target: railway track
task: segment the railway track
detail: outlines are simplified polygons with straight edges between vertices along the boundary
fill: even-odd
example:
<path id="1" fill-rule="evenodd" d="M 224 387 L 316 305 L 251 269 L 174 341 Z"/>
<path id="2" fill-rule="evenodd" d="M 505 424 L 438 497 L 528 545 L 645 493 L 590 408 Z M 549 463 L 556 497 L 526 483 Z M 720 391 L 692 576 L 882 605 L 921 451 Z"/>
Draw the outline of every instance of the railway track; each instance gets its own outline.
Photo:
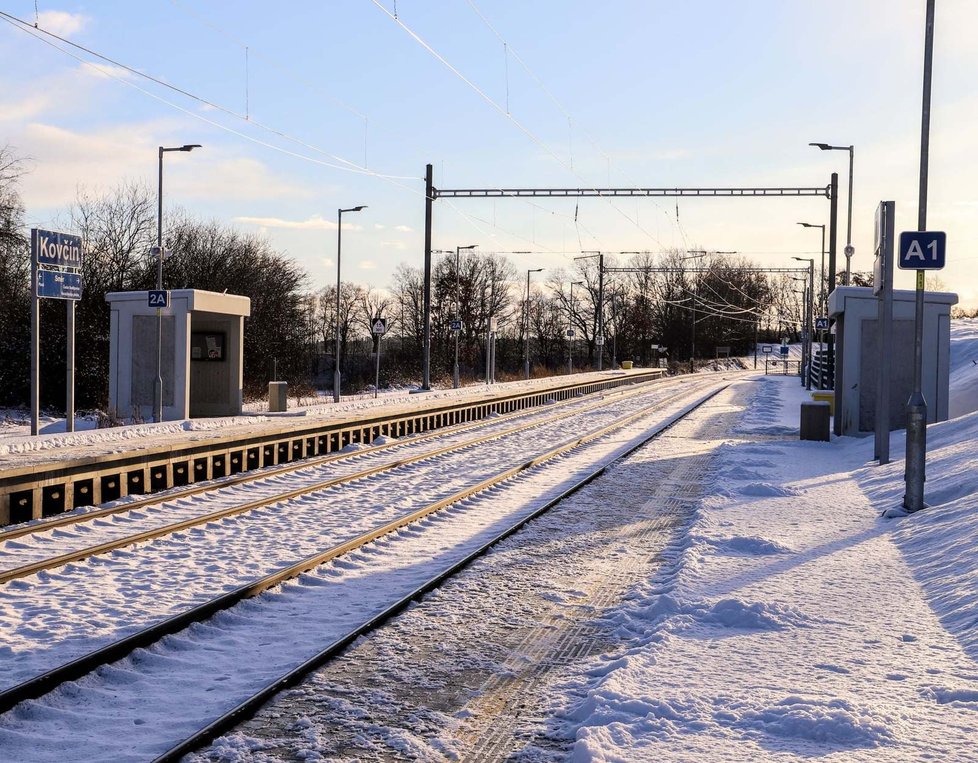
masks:
<path id="1" fill-rule="evenodd" d="M 40 696 L 63 684 L 128 655 L 134 660 L 134 650 L 154 644 L 167 635 L 183 631 L 192 623 L 202 621 L 264 591 L 342 557 L 366 552 L 370 544 L 398 545 L 386 539 L 409 533 L 412 526 L 426 525 L 426 532 L 437 530 L 448 520 L 432 518 L 450 506 L 458 514 L 466 503 L 492 492 L 514 485 L 514 478 L 534 473 L 533 468 L 553 459 L 560 458 L 650 415 L 650 410 L 643 408 L 610 423 L 603 424 L 583 434 L 573 436 L 491 476 L 449 493 L 421 508 L 378 525 L 343 542 L 215 598 L 6 690 L 0 694 L 0 708 L 6 710 L 30 698 Z M 344 635 L 333 640 L 327 649 L 319 651 L 249 694 L 249 698 L 164 753 L 158 760 L 172 760 L 222 732 L 251 712 L 272 694 L 293 683 L 365 632 L 376 626 L 481 554 L 494 543 L 601 473 L 607 464 L 580 475 L 572 485 L 558 485 L 547 493 L 542 504 L 510 521 L 490 524 L 474 546 L 435 575 L 424 574 L 424 579 L 367 618 L 346 629 Z M 715 385 L 710 393 L 671 414 L 653 430 L 629 445 L 626 451 L 630 452 L 654 437 L 721 389 Z M 678 406 L 674 396 L 655 405 L 654 410 Z M 435 550 L 426 549 L 428 555 L 439 556 Z"/>
<path id="2" fill-rule="evenodd" d="M 42 523 L 0 532 L 0 550 L 4 543 L 44 532 L 50 532 L 85 522 L 91 522 L 152 507 L 171 505 L 187 499 L 260 482 L 270 483 L 276 478 L 291 475 L 313 474 L 317 469 L 346 462 L 351 464 L 391 452 L 416 450 L 420 452 L 361 468 L 354 467 L 351 473 L 313 480 L 292 489 L 282 490 L 275 488 L 271 494 L 171 521 L 165 512 L 160 512 L 159 520 L 148 529 L 129 534 L 120 526 L 121 535 L 99 543 L 84 545 L 65 552 L 9 567 L 5 563 L 3 555 L 14 559 L 24 555 L 22 548 L 0 556 L 0 584 L 63 566 L 70 563 L 267 506 L 279 504 L 302 496 L 376 475 L 428 459 L 480 445 L 494 439 L 513 435 L 597 410 L 607 405 L 609 399 L 624 400 L 681 385 L 674 383 L 651 387 L 644 385 L 604 394 L 597 402 L 581 400 L 561 406 L 564 410 L 557 413 L 537 410 L 519 412 L 423 434 L 404 440 L 387 441 L 364 449 L 324 456 L 239 475 L 219 481 L 177 489 L 164 496 L 154 495 L 117 505 L 72 514 Z M 474 437 L 431 449 L 424 449 L 424 444 L 476 432 Z M 524 422 L 508 425 L 513 420 Z"/>

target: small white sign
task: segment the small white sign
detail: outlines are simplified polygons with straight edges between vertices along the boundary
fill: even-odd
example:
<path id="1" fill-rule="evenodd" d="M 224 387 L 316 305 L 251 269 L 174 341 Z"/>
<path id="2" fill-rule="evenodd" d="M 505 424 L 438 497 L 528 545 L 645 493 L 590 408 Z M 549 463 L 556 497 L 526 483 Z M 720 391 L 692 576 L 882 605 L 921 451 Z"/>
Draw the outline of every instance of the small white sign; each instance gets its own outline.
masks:
<path id="1" fill-rule="evenodd" d="M 381 318 L 377 318 L 373 321 L 372 328 L 372 333 L 376 335 L 382 335 L 386 333 L 386 319 Z"/>

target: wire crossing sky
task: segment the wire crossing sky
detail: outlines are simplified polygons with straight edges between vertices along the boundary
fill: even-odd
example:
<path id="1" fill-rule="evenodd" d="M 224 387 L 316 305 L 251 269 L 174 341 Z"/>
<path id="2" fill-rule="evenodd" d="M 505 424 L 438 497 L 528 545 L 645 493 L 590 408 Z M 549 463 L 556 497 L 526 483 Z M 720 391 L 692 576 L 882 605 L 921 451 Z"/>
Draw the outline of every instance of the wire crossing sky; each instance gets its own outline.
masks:
<path id="1" fill-rule="evenodd" d="M 873 215 L 879 200 L 896 200 L 898 230 L 912 229 L 916 217 L 924 0 L 827 0 L 816 5 L 776 0 L 734 4 L 712 0 L 682 4 L 654 0 L 576 1 L 373 0 L 292 3 L 273 10 L 255 0 L 198 3 L 182 0 L 59 2 L 6 0 L 0 11 L 28 22 L 0 24 L 0 140 L 30 160 L 22 191 L 31 224 L 53 225 L 81 188 L 107 191 L 125 180 L 154 185 L 156 146 L 199 142 L 205 148 L 167 162 L 166 205 L 261 233 L 304 265 L 314 288 L 327 283 L 334 255 L 336 208 L 367 204 L 369 210 L 344 229 L 344 279 L 384 288 L 398 264 L 422 264 L 424 165 L 432 162 L 436 188 L 579 187 L 826 186 L 832 171 L 840 173 L 840 249 L 844 243 L 847 155 L 810 148 L 813 141 L 856 146 L 853 208 L 854 270 L 872 267 Z M 520 266 L 568 269 L 581 249 L 611 252 L 703 248 L 748 252 L 761 265 L 784 266 L 792 255 L 819 256 L 820 235 L 795 223 L 828 223 L 828 204 L 819 199 L 603 199 L 440 200 L 435 206 L 434 248 L 477 243 L 482 250 L 513 251 Z M 978 9 L 966 0 L 940 0 L 936 16 L 928 224 L 948 233 L 948 267 L 940 276 L 970 304 L 978 303 L 978 200 L 971 180 L 978 172 L 972 127 L 978 116 L 978 54 L 971 40 Z"/>

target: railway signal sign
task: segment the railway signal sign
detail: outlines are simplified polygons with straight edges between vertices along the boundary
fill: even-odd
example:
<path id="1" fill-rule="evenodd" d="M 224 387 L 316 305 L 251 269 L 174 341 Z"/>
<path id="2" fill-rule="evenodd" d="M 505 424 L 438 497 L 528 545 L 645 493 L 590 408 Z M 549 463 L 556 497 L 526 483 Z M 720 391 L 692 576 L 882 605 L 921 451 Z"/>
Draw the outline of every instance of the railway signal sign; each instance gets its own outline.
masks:
<path id="1" fill-rule="evenodd" d="M 912 231 L 901 233 L 899 239 L 899 254 L 898 265 L 899 269 L 922 270 L 935 270 L 944 268 L 946 259 L 946 233 L 941 231 Z"/>
<path id="2" fill-rule="evenodd" d="M 162 309 L 168 307 L 168 290 L 148 290 L 148 306 L 152 308 Z"/>
<path id="3" fill-rule="evenodd" d="M 773 347 L 770 345 L 766 345 L 762 347 L 762 353 L 767 354 L 771 354 L 773 351 Z"/>
<path id="4" fill-rule="evenodd" d="M 575 330 L 571 328 L 566 330 L 566 334 L 567 338 L 574 338 L 575 336 Z"/>
<path id="5" fill-rule="evenodd" d="M 377 317 L 372 323 L 372 333 L 379 336 L 385 334 L 386 332 L 387 323 L 386 319 Z"/>

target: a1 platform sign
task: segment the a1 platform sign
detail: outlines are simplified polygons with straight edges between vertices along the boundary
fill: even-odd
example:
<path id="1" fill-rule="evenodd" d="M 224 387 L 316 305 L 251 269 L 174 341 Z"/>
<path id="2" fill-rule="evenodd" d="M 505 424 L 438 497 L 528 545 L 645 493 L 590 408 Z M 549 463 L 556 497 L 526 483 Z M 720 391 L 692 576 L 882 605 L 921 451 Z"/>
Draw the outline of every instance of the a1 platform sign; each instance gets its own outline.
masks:
<path id="1" fill-rule="evenodd" d="M 814 326 L 816 331 L 825 331 L 829 329 L 830 323 L 828 317 L 816 317 L 814 321 Z"/>
<path id="2" fill-rule="evenodd" d="M 945 267 L 946 259 L 946 233 L 942 231 L 913 231 L 909 232 L 901 232 L 899 239 L 899 254 L 898 265 L 899 269 L 918 270 L 937 270 Z"/>

